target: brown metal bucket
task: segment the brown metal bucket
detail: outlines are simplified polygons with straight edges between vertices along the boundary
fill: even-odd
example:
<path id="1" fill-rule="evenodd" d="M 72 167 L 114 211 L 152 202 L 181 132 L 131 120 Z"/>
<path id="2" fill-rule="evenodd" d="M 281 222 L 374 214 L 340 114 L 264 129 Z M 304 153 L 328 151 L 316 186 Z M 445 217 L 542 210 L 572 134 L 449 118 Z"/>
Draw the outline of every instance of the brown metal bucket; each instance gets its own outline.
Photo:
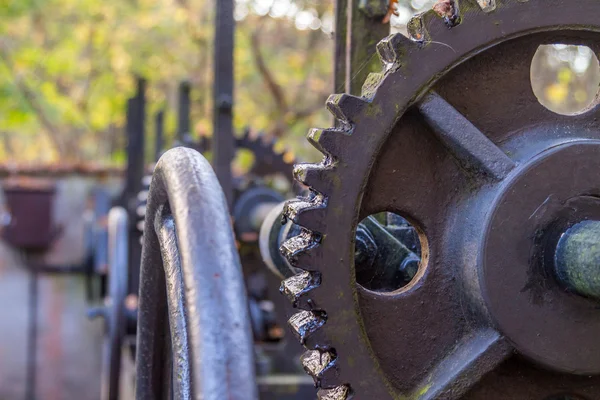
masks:
<path id="1" fill-rule="evenodd" d="M 48 180 L 28 179 L 11 180 L 4 181 L 3 186 L 6 203 L 6 212 L 5 225 L 2 230 L 2 237 L 9 244 L 20 249 L 28 251 L 39 251 L 47 249 L 52 243 L 56 233 L 56 229 L 53 222 L 53 208 L 56 189 L 54 183 Z"/>

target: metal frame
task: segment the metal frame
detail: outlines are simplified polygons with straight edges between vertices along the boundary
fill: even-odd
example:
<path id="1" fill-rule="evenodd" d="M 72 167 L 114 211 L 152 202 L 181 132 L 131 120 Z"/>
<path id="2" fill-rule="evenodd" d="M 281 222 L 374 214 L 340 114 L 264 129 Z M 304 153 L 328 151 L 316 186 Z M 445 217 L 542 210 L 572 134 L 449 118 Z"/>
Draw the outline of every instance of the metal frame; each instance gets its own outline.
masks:
<path id="1" fill-rule="evenodd" d="M 180 147 L 168 151 L 158 162 L 150 188 L 146 217 L 141 273 L 138 326 L 136 395 L 137 399 L 188 398 L 250 400 L 257 398 L 254 366 L 252 338 L 242 271 L 233 236 L 228 209 L 225 198 L 210 164 L 197 151 Z M 171 358 L 175 365 L 168 365 Z"/>

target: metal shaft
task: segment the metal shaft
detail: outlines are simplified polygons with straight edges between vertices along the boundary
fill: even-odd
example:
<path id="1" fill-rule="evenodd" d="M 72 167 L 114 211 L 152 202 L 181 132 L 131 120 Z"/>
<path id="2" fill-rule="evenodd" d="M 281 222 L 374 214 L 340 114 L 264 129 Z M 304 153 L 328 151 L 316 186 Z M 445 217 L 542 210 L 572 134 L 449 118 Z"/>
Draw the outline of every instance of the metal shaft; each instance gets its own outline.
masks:
<path id="1" fill-rule="evenodd" d="M 596 299 L 600 299 L 600 221 L 585 221 L 575 225 L 565 232 L 561 238 L 558 244 L 555 255 L 555 268 L 559 281 L 572 290 L 580 295 Z"/>

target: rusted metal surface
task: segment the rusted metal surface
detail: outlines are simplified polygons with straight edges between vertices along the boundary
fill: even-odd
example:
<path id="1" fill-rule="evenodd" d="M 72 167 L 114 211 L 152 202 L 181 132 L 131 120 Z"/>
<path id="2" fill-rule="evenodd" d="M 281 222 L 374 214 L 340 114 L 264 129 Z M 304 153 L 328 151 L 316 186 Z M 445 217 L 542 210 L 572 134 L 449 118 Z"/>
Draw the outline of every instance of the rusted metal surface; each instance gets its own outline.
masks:
<path id="1" fill-rule="evenodd" d="M 257 398 L 251 331 L 242 272 L 231 228 L 228 207 L 211 166 L 200 154 L 190 149 L 179 147 L 166 152 L 159 161 L 154 173 L 148 200 L 145 225 L 152 228 L 145 230 L 144 237 L 139 310 L 137 356 L 137 398 L 146 400 L 168 398 L 171 390 L 180 398 L 227 399 L 251 400 Z"/>
<path id="2" fill-rule="evenodd" d="M 312 130 L 308 139 L 326 156 L 321 164 L 296 166 L 296 179 L 312 188 L 310 197 L 289 203 L 284 212 L 302 229 L 281 246 L 291 264 L 305 271 L 284 281 L 288 296 L 300 311 L 292 316 L 290 324 L 308 351 L 302 360 L 319 387 L 319 398 L 331 400 L 359 399 L 494 399 L 537 400 L 573 398 L 590 399 L 600 398 L 600 318 L 596 301 L 569 291 L 554 275 L 554 256 L 559 237 L 577 222 L 599 219 L 600 132 L 597 106 L 578 116 L 556 115 L 541 106 L 530 88 L 530 63 L 539 45 L 552 43 L 585 45 L 599 52 L 600 30 L 597 21 L 600 3 L 593 0 L 510 0 L 490 2 L 466 0 L 443 2 L 434 10 L 415 17 L 409 24 L 410 39 L 400 35 L 389 36 L 377 46 L 385 71 L 369 77 L 360 97 L 333 95 L 327 105 L 338 121 L 338 128 Z M 386 294 L 357 285 L 355 273 L 355 237 L 358 221 L 381 211 L 392 211 L 410 220 L 420 234 L 423 260 L 411 284 Z"/>

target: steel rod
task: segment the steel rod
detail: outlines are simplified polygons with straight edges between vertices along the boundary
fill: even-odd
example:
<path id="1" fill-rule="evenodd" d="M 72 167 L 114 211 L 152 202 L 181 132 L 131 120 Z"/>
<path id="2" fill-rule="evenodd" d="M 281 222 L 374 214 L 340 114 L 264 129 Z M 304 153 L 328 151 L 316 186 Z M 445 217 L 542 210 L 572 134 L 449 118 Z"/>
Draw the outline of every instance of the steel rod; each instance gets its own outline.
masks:
<path id="1" fill-rule="evenodd" d="M 233 116 L 234 82 L 233 56 L 235 23 L 233 15 L 234 9 L 234 0 L 217 0 L 216 5 L 214 67 L 214 89 L 213 94 L 214 98 L 213 133 L 213 163 L 215 171 L 227 200 L 228 208 L 232 207 L 233 187 L 231 175 L 231 163 L 234 153 Z"/>

